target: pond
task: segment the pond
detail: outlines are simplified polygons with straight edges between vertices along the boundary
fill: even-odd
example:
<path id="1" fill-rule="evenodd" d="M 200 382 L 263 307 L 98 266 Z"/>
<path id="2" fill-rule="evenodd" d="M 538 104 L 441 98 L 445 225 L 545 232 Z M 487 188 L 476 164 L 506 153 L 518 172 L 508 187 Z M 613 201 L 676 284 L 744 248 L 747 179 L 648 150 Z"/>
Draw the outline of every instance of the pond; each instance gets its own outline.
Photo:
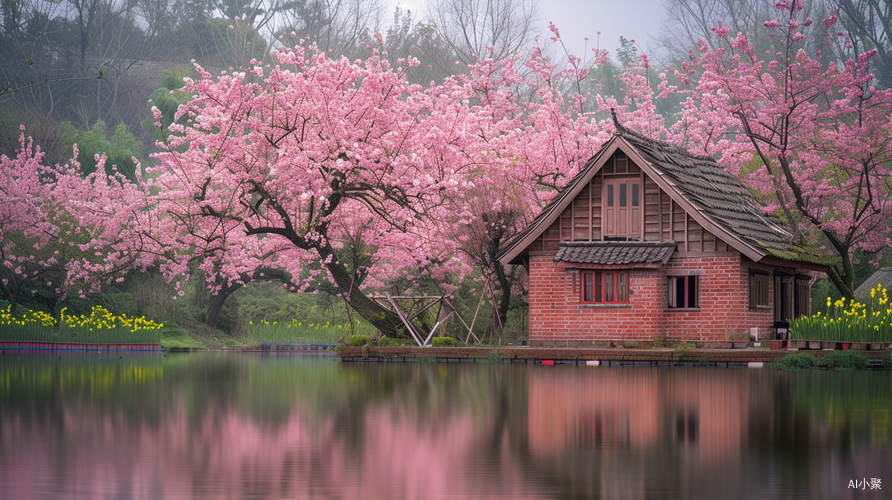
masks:
<path id="1" fill-rule="evenodd" d="M 0 497 L 12 499 L 217 499 L 751 499 L 892 498 L 892 372 L 818 372 L 786 373 L 763 369 L 678 368 L 341 363 L 332 358 L 282 354 L 214 353 L 171 355 L 10 355 L 0 356 Z M 873 478 L 880 479 L 880 489 L 870 489 Z"/>

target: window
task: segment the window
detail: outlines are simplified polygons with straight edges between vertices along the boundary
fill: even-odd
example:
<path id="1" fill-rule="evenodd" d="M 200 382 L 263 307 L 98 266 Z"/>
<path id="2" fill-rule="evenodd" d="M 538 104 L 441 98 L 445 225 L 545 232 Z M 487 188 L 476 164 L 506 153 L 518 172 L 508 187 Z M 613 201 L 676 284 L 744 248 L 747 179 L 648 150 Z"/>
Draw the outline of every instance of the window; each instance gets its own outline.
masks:
<path id="1" fill-rule="evenodd" d="M 582 296 L 581 301 L 584 303 L 623 303 L 628 302 L 629 298 L 628 275 L 628 271 L 582 271 Z"/>
<path id="2" fill-rule="evenodd" d="M 693 309 L 699 307 L 698 299 L 699 289 L 698 291 L 699 280 L 697 275 L 692 275 L 688 276 L 673 276 L 669 277 L 669 289 L 668 308 Z"/>
<path id="3" fill-rule="evenodd" d="M 749 305 L 751 308 L 762 307 L 770 307 L 771 305 L 769 298 L 769 276 L 766 274 L 749 274 Z"/>
<path id="4" fill-rule="evenodd" d="M 794 284 L 792 276 L 775 274 L 774 279 L 774 301 L 775 321 L 788 321 L 794 318 L 793 304 L 794 306 L 793 296 Z"/>
<path id="5" fill-rule="evenodd" d="M 809 301 L 810 297 L 810 278 L 797 276 L 795 281 L 796 285 L 796 292 L 794 308 L 795 317 L 807 315 L 810 313 Z"/>
<path id="6" fill-rule="evenodd" d="M 605 187 L 603 212 L 604 216 L 603 227 L 605 237 L 640 239 L 641 231 L 641 218 L 642 214 L 641 207 L 641 183 L 639 179 L 634 180 L 624 179 L 605 179 Z"/>

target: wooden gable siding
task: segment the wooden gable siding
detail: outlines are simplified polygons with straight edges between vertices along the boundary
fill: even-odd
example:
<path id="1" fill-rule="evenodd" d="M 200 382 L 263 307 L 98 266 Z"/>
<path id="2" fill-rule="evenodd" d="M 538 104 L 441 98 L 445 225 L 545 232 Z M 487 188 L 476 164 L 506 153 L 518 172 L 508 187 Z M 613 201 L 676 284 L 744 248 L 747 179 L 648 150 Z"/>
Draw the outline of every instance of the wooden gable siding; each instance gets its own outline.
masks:
<path id="1" fill-rule="evenodd" d="M 602 196 L 605 177 L 614 178 L 642 179 L 642 220 L 641 241 L 656 242 L 674 241 L 678 243 L 677 252 L 726 252 L 732 250 L 729 246 L 704 228 L 692 217 L 686 214 L 681 206 L 671 200 L 670 196 L 636 166 L 633 164 L 627 169 L 638 173 L 608 174 L 599 171 L 561 214 L 559 218 L 529 247 L 530 251 L 552 253 L 557 251 L 561 242 L 578 241 L 605 241 L 602 229 Z M 612 157 L 608 162 L 616 161 Z"/>

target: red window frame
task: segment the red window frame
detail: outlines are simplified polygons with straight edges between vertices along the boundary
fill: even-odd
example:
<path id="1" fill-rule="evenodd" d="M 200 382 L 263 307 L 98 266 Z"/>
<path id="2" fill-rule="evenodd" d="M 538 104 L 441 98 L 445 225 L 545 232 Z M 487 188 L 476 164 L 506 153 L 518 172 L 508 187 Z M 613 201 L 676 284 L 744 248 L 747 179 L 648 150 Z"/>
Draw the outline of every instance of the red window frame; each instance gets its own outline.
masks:
<path id="1" fill-rule="evenodd" d="M 671 309 L 696 309 L 700 307 L 699 297 L 700 293 L 700 280 L 698 275 L 687 275 L 683 276 L 668 276 L 668 294 L 667 307 Z"/>
<path id="2" fill-rule="evenodd" d="M 586 304 L 620 304 L 629 302 L 629 271 L 623 270 L 599 270 L 595 271 L 581 271 L 580 302 Z"/>

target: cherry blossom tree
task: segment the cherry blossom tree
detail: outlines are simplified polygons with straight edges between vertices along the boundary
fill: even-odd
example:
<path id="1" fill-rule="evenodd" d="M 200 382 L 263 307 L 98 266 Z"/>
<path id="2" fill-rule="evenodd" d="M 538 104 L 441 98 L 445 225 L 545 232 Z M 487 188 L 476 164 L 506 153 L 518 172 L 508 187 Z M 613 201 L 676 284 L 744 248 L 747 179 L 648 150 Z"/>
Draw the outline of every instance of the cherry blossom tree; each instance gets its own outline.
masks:
<path id="1" fill-rule="evenodd" d="M 405 82 L 403 75 L 411 60 L 395 70 L 377 54 L 360 63 L 329 57 L 301 46 L 276 53 L 277 64 L 272 67 L 256 66 L 248 72 L 225 73 L 216 80 L 199 66 L 200 80 L 187 82 L 185 90 L 197 96 L 177 112 L 188 117 L 188 125 L 174 124 L 164 151 L 156 156 L 160 163 L 154 184 L 160 191 L 159 210 L 205 225 L 239 224 L 246 235 L 275 245 L 287 241 L 287 248 L 276 252 L 277 265 L 294 277 L 296 290 L 305 290 L 313 274 L 308 262 L 316 262 L 349 305 L 387 335 L 395 334 L 401 325 L 395 314 L 369 298 L 363 289 L 407 269 L 431 269 L 430 265 L 449 264 L 448 242 L 433 237 L 435 221 L 443 219 L 443 200 L 461 191 L 468 182 L 461 175 L 475 157 L 466 147 L 465 107 L 442 87 L 427 91 Z M 351 266 L 338 257 L 343 235 L 374 219 L 379 231 L 361 236 L 383 264 L 367 269 Z"/>
<path id="2" fill-rule="evenodd" d="M 15 157 L 0 156 L 0 272 L 3 295 L 14 308 L 24 293 L 44 292 L 52 307 L 72 290 L 80 294 L 98 290 L 102 284 L 123 279 L 123 274 L 134 268 L 144 268 L 151 264 L 151 256 L 141 251 L 142 243 L 139 229 L 143 216 L 140 209 L 142 193 L 120 173 L 106 174 L 104 157 L 97 158 L 97 170 L 85 176 L 74 159 L 63 165 L 47 166 L 42 164 L 43 152 L 23 135 L 19 139 L 19 148 Z"/>
<path id="3" fill-rule="evenodd" d="M 836 43 L 835 14 L 820 24 L 802 16 L 803 1 L 777 2 L 778 18 L 764 23 L 771 33 L 782 38 L 783 51 L 759 55 L 743 33 L 732 36 L 726 27 L 713 30 L 723 44 L 715 50 L 702 41 L 698 58 L 674 73 L 685 82 L 695 70 L 703 73 L 686 103 L 682 125 L 701 149 L 719 150 L 725 160 L 739 165 L 753 156 L 763 165 L 748 177 L 752 187 L 775 198 L 768 211 L 777 211 L 798 233 L 798 243 L 805 245 L 828 244 L 838 260 L 827 275 L 843 295 L 851 298 L 854 288 L 853 259 L 854 251 L 876 252 L 890 244 L 890 173 L 886 165 L 890 159 L 889 117 L 892 113 L 892 93 L 872 87 L 873 77 L 866 66 L 876 51 L 869 51 L 842 62 L 826 62 L 810 57 L 801 47 L 810 29 L 828 43 Z"/>

